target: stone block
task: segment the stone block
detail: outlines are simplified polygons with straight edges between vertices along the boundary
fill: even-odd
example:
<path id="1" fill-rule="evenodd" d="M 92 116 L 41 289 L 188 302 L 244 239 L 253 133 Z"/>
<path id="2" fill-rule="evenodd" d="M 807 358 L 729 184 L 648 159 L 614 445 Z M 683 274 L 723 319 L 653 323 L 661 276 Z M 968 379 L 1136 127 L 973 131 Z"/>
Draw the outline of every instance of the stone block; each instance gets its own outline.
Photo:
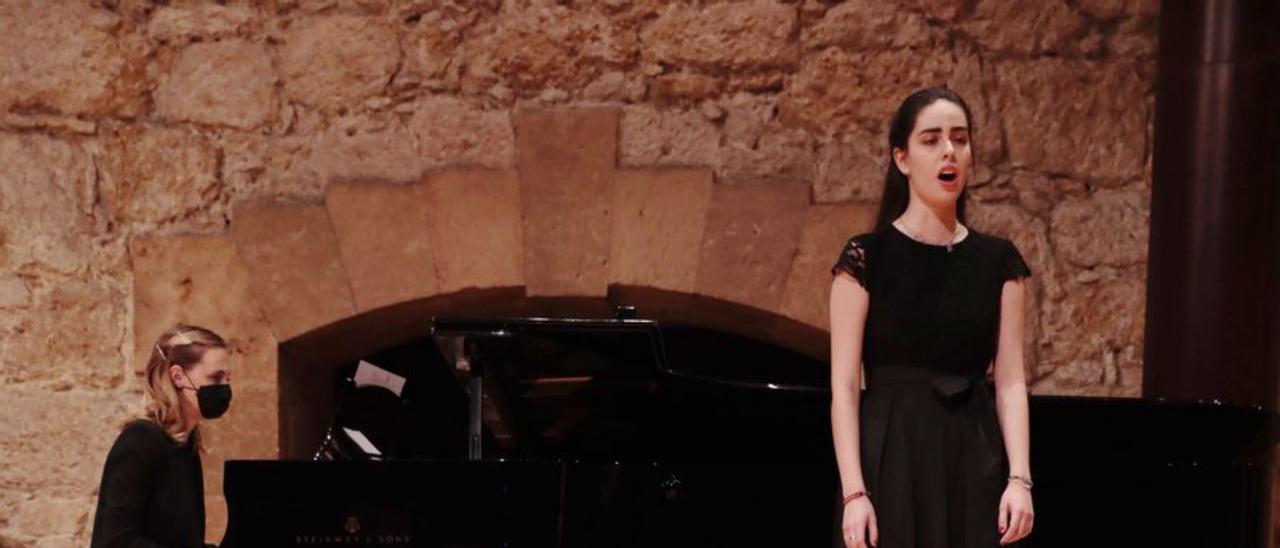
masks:
<path id="1" fill-rule="evenodd" d="M 678 72 L 659 76 L 653 82 L 653 95 L 657 101 L 677 102 L 683 100 L 698 100 L 714 98 L 720 95 L 724 84 L 719 78 L 691 72 Z"/>
<path id="2" fill-rule="evenodd" d="M 1150 193 L 1138 185 L 1120 189 L 1100 189 L 1087 198 L 1063 200 L 1052 211 L 1053 247 L 1062 259 L 1077 266 L 1092 267 L 1101 264 L 1116 266 L 1138 265 L 1146 262 L 1149 236 Z"/>
<path id="3" fill-rule="evenodd" d="M 1113 271 L 1106 268 L 1104 273 L 1069 284 L 1066 298 L 1060 302 L 1044 301 L 1044 339 L 1040 366 L 1032 387 L 1036 393 L 1136 397 L 1140 395 L 1142 386 L 1143 334 L 1145 327 L 1145 281 L 1132 271 Z"/>
<path id="4" fill-rule="evenodd" d="M 621 116 L 619 134 L 620 145 L 619 156 L 619 165 L 631 167 L 674 166 L 713 166 L 718 163 L 720 142 L 722 138 L 720 129 L 700 111 L 696 109 L 665 108 L 659 109 L 647 104 L 624 106 Z"/>
<path id="5" fill-rule="evenodd" d="M 0 504 L 17 501 L 15 511 L 36 498 L 62 498 L 89 497 L 96 493 L 108 450 L 138 402 L 136 392 L 89 390 L 78 388 L 52 390 L 27 384 L 0 384 L 0 399 L 6 403 L 0 407 L 0 418 L 7 426 L 6 435 L 0 437 L 0 456 L 5 464 L 0 469 Z M 92 508 L 83 508 L 79 515 L 86 515 Z M 6 518 L 12 519 L 14 513 L 6 513 Z"/>
<path id="6" fill-rule="evenodd" d="M 1085 42 L 1083 35 L 1089 22 L 1063 0 L 1051 0 L 1038 3 L 1035 9 L 1022 9 L 1014 3 L 997 0 L 979 0 L 973 4 L 971 13 L 956 25 L 956 31 L 972 39 L 984 50 L 1007 55 L 1033 55 L 1051 52 L 1058 54 L 1064 51 L 1078 52 Z"/>
<path id="7" fill-rule="evenodd" d="M 304 165 L 318 176 L 320 181 L 373 181 L 406 183 L 419 181 L 422 175 L 424 159 L 419 149 L 417 136 L 392 113 L 379 113 L 379 115 L 341 117 L 321 133 L 314 135 L 309 155 Z M 468 126 L 461 125 L 450 128 L 455 132 L 470 136 L 470 131 L 457 131 Z"/>
<path id="8" fill-rule="evenodd" d="M 54 386 L 62 388 L 77 386 L 88 388 L 111 389 L 120 387 L 124 379 L 124 369 L 120 367 L 127 314 L 127 288 L 118 279 L 105 278 L 86 281 L 76 280 L 52 284 L 43 280 L 36 282 L 38 288 L 31 307 L 0 319 L 0 382 L 51 381 Z"/>
<path id="9" fill-rule="evenodd" d="M 888 161 L 887 138 L 862 129 L 854 132 L 837 136 L 818 145 L 814 170 L 814 202 L 819 203 L 831 203 L 853 200 L 864 202 L 879 201 L 883 197 L 885 175 Z"/>
<path id="10" fill-rule="evenodd" d="M 1078 6 L 1081 11 L 1095 17 L 1104 19 L 1128 16 L 1138 16 L 1153 17 L 1159 14 L 1160 0 L 1083 0 Z"/>
<path id="11" fill-rule="evenodd" d="M 611 189 L 617 153 L 618 110 L 610 107 L 589 107 L 561 110 L 522 110 L 517 113 L 517 149 L 522 203 L 526 286 L 529 296 L 605 296 L 607 289 L 610 228 Z"/>
<path id="12" fill-rule="evenodd" d="M 154 40 L 169 43 L 182 43 L 194 40 L 216 39 L 232 36 L 238 31 L 251 25 L 257 15 L 252 7 L 245 5 L 222 5 L 214 3 L 192 3 L 188 4 L 166 5 L 155 10 L 147 21 L 147 34 Z"/>
<path id="13" fill-rule="evenodd" d="M 728 4 L 715 4 L 703 7 L 674 2 L 640 33 L 643 57 L 667 64 L 684 65 L 707 69 L 730 70 L 790 67 L 798 58 L 798 50 L 791 36 L 797 24 L 797 15 L 794 7 L 770 0 L 755 0 Z"/>
<path id="14" fill-rule="evenodd" d="M 1110 35 L 1107 49 L 1118 59 L 1135 59 L 1145 61 L 1149 66 L 1146 70 L 1145 74 L 1155 74 L 1155 59 L 1158 53 L 1158 17 L 1146 17 L 1124 19 L 1116 30 Z"/>
<path id="15" fill-rule="evenodd" d="M 399 65 L 401 53 L 393 27 L 378 20 L 349 15 L 311 16 L 295 21 L 285 32 L 280 58 L 281 73 L 286 97 L 326 112 L 349 110 L 369 98 L 383 93 Z"/>
<path id="16" fill-rule="evenodd" d="M 931 41 L 928 22 L 923 14 L 897 4 L 872 0 L 857 0 L 838 4 L 830 8 L 816 24 L 802 29 L 801 41 L 805 47 L 810 49 L 837 46 L 850 50 L 893 49 L 927 46 Z"/>
<path id="17" fill-rule="evenodd" d="M 156 90 L 154 96 L 157 115 L 164 120 L 230 127 L 238 129 L 253 129 L 272 119 L 276 103 L 275 92 L 276 76 L 266 49 L 261 45 L 237 39 L 218 42 L 194 43 L 181 51 Z"/>
<path id="18" fill-rule="evenodd" d="M 717 172 L 720 180 L 744 180 L 763 179 L 786 180 L 812 180 L 814 162 L 812 135 L 807 131 L 781 124 L 778 115 L 778 101 L 776 97 L 759 98 L 740 93 L 725 105 L 724 136 Z"/>
<path id="19" fill-rule="evenodd" d="M 462 84 L 464 90 L 484 91 L 500 84 L 525 96 L 533 96 L 546 89 L 575 90 L 585 87 L 604 71 L 630 65 L 637 56 L 639 47 L 635 33 L 615 25 L 606 15 L 594 9 L 586 9 L 554 4 L 535 4 L 502 10 L 494 17 L 470 30 L 462 49 L 470 55 L 463 71 Z"/>
<path id="20" fill-rule="evenodd" d="M 464 54 L 459 45 L 484 8 L 479 5 L 461 3 L 450 5 L 417 5 L 401 12 L 400 17 L 404 19 L 415 17 L 416 21 L 405 25 L 401 37 L 401 46 L 405 54 L 403 69 L 396 75 L 394 85 L 422 85 L 430 89 L 438 89 L 456 85 L 459 69 L 458 58 Z"/>
<path id="21" fill-rule="evenodd" d="M 687 293 L 695 291 L 701 245 L 712 193 L 712 173 L 704 169 L 640 169 L 617 171 L 613 192 L 613 222 L 609 280 L 616 284 L 645 286 Z"/>
<path id="22" fill-rule="evenodd" d="M 1106 64 L 1094 61 L 1045 58 L 1027 61 L 1006 61 L 995 66 L 994 105 L 1004 121 L 1009 159 L 1013 167 L 1097 179 L 1109 178 L 1132 179 L 1142 175 L 1148 149 L 1147 142 L 1148 97 L 1153 84 L 1151 78 L 1142 76 L 1133 64 L 1121 62 Z"/>
<path id="23" fill-rule="evenodd" d="M 0 157 L 5 159 L 6 168 L 0 171 L 0 266 L 15 269 L 37 269 L 66 274 L 81 272 L 88 264 L 93 227 L 89 221 L 96 175 L 93 160 L 88 152 L 77 145 L 40 135 L 0 134 Z"/>
<path id="24" fill-rule="evenodd" d="M 235 210 L 231 227 L 240 255 L 252 276 L 255 293 L 278 341 L 284 341 L 354 314 L 356 310 L 349 280 L 343 268 L 334 233 L 324 205 L 286 204 L 264 200 L 239 205 Z"/>
<path id="25" fill-rule="evenodd" d="M 201 134 L 182 129 L 152 128 L 130 126 L 112 135 L 107 148 L 108 154 L 103 164 L 103 197 L 112 218 L 116 223 L 145 222 L 162 222 L 191 217 L 216 200 L 218 191 L 218 160 L 216 152 Z"/>
<path id="26" fill-rule="evenodd" d="M 146 46 L 141 37 L 118 32 L 124 22 L 120 16 L 106 9 L 79 2 L 45 2 L 37 0 L 13 0 L 0 3 L 0 60 L 0 74 L 4 74 L 4 83 L 0 88 L 0 112 L 17 107 L 32 111 L 52 111 L 64 114 L 94 117 L 111 115 L 132 116 L 142 113 L 146 106 L 146 92 L 149 85 L 146 75 Z"/>
<path id="27" fill-rule="evenodd" d="M 511 171 L 477 170 L 451 170 L 431 173 L 426 177 L 425 188 L 428 203 L 433 207 L 430 237 L 434 251 L 434 261 L 440 293 L 451 293 L 464 289 L 524 286 L 524 256 L 521 214 L 521 190 L 518 175 Z"/>
<path id="28" fill-rule="evenodd" d="M 0 273 L 0 309 L 19 309 L 24 308 L 30 304 L 32 295 L 27 283 L 20 277 L 11 273 Z"/>
<path id="29" fill-rule="evenodd" d="M 345 269 L 350 280 L 357 308 L 364 311 L 437 294 L 438 289 L 433 243 L 430 235 L 434 208 L 423 184 L 397 185 L 373 183 L 334 183 L 327 188 L 326 202 Z"/>
<path id="30" fill-rule="evenodd" d="M 34 498 L 20 505 L 16 512 L 8 517 L 6 525 L 27 535 L 35 537 L 47 537 L 75 531 L 78 524 L 84 520 L 90 507 L 91 497 L 86 494 L 81 496 L 67 497 L 44 497 Z"/>
<path id="31" fill-rule="evenodd" d="M 809 184 L 794 182 L 753 182 L 755 183 L 715 184 L 700 253 L 700 261 L 696 285 L 698 294 L 717 298 L 771 312 L 779 311 L 787 277 L 798 249 L 805 222 L 810 190 Z"/>
<path id="32" fill-rule="evenodd" d="M 510 117 L 507 110 L 485 110 L 460 99 L 449 97 L 430 97 L 413 104 L 414 111 L 407 125 L 410 132 L 417 138 L 419 161 L 423 167 L 458 166 L 477 166 L 498 169 L 513 167 L 515 155 L 514 134 Z"/>

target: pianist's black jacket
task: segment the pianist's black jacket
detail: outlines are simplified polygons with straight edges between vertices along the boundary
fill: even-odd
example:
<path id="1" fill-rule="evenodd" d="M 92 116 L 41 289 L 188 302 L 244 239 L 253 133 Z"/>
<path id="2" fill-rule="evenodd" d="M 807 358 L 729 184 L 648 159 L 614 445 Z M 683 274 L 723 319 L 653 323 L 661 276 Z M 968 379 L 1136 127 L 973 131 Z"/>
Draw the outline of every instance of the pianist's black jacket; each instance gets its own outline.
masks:
<path id="1" fill-rule="evenodd" d="M 205 520 L 201 466 L 197 443 L 193 436 L 184 444 L 175 443 L 160 426 L 149 421 L 139 420 L 126 424 L 106 457 L 92 534 L 91 548 L 139 548 L 166 547 L 175 548 L 204 546 Z"/>

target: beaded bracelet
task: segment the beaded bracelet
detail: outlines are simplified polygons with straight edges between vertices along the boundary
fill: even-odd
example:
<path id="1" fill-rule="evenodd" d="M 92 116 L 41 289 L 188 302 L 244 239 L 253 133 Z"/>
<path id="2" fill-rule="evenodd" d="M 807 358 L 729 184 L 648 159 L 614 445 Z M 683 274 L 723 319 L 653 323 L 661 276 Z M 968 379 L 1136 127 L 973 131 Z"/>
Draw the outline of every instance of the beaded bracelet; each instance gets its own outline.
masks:
<path id="1" fill-rule="evenodd" d="M 1017 483 L 1029 490 L 1031 490 L 1033 486 L 1033 483 L 1030 477 L 1024 476 L 1014 475 L 1010 475 L 1008 479 L 1009 481 Z"/>
<path id="2" fill-rule="evenodd" d="M 853 500 L 863 497 L 869 497 L 870 493 L 864 490 L 860 490 L 850 494 L 844 497 L 843 500 L 842 505 L 846 505 Z"/>

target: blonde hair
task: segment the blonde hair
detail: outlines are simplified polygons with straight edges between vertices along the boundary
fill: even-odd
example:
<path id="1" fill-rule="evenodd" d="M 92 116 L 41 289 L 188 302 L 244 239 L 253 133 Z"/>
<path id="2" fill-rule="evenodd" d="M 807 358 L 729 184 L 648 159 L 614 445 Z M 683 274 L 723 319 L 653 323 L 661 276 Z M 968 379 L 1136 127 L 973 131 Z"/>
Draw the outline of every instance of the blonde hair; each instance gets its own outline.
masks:
<path id="1" fill-rule="evenodd" d="M 177 443 L 184 443 L 188 436 L 183 432 L 181 402 L 178 392 L 170 377 L 170 366 L 177 365 L 187 372 L 202 360 L 206 351 L 211 348 L 227 349 L 228 345 L 221 336 L 209 329 L 197 326 L 178 324 L 165 331 L 152 346 L 144 375 L 144 392 L 141 408 L 136 417 L 159 424 Z M 193 430 L 192 434 L 199 441 L 199 435 Z"/>

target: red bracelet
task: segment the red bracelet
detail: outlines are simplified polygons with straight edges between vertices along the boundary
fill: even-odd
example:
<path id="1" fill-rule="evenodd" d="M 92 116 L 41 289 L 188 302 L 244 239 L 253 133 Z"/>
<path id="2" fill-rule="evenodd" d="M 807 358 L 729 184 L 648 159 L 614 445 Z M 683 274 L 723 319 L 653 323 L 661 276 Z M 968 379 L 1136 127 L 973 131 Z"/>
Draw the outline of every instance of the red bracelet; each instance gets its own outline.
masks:
<path id="1" fill-rule="evenodd" d="M 858 491 L 848 495 L 843 498 L 842 505 L 846 505 L 851 501 L 863 497 L 870 497 L 870 492 L 863 490 Z"/>

